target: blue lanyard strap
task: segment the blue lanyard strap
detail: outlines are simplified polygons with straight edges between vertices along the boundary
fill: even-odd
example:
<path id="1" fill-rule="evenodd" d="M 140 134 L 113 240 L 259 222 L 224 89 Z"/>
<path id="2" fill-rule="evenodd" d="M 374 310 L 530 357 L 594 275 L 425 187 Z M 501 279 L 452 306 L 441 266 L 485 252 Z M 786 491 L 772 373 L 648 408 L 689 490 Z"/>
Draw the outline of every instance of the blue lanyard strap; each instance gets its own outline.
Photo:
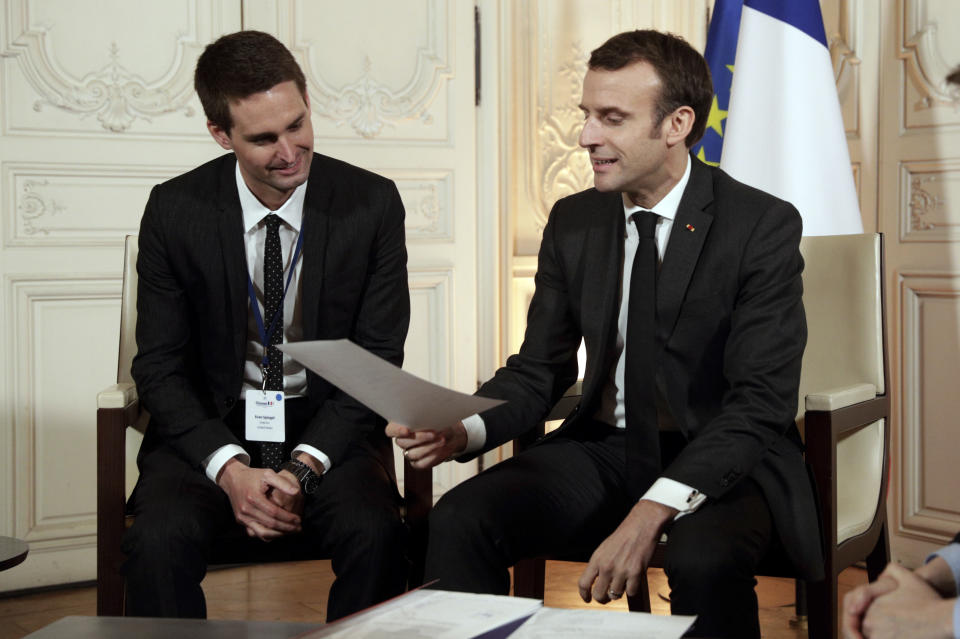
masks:
<path id="1" fill-rule="evenodd" d="M 302 251 L 303 237 L 303 228 L 301 227 L 293 256 L 279 305 L 270 322 L 269 331 L 265 329 L 265 324 L 258 305 L 252 280 L 248 270 L 248 293 L 251 306 L 257 326 L 259 335 L 264 348 L 262 363 L 262 367 L 267 368 L 269 361 L 269 353 L 268 336 L 274 335 L 279 319 L 283 317 L 284 300 L 291 283 L 295 269 Z"/>

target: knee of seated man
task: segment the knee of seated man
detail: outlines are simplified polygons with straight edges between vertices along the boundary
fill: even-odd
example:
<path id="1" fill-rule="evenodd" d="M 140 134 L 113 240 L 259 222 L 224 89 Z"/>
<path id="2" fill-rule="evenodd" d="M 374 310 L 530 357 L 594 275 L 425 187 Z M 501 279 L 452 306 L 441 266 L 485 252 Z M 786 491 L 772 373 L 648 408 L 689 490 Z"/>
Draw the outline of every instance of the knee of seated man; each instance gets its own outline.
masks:
<path id="1" fill-rule="evenodd" d="M 749 553 L 744 552 L 743 540 L 737 540 L 714 530 L 700 530 L 698 535 L 689 531 L 671 532 L 668 538 L 664 570 L 672 584 L 680 580 L 706 584 L 723 579 L 739 576 L 745 579 L 752 579 L 756 570 Z"/>
<path id="2" fill-rule="evenodd" d="M 387 505 L 365 504 L 350 508 L 344 509 L 336 515 L 338 527 L 342 529 L 350 543 L 369 548 L 379 547 L 394 548 L 405 542 L 406 529 L 398 509 Z"/>
<path id="3" fill-rule="evenodd" d="M 485 519 L 483 515 L 483 503 L 468 497 L 465 493 L 455 488 L 444 495 L 431 510 L 429 516 L 429 527 L 432 534 L 442 535 L 446 537 L 462 534 L 469 534 L 479 531 Z"/>

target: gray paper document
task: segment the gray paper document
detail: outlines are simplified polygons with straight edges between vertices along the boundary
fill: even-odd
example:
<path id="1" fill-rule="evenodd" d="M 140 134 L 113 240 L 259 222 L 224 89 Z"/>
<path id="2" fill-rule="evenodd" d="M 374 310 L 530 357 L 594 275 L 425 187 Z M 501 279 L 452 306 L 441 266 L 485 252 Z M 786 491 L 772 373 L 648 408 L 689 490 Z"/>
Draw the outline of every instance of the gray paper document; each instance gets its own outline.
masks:
<path id="1" fill-rule="evenodd" d="M 487 410 L 505 402 L 498 400 L 479 397 L 454 391 L 432 383 L 406 372 L 346 339 L 297 342 L 278 345 L 279 349 L 389 421 L 403 425 L 415 430 L 444 428 L 473 414 Z"/>

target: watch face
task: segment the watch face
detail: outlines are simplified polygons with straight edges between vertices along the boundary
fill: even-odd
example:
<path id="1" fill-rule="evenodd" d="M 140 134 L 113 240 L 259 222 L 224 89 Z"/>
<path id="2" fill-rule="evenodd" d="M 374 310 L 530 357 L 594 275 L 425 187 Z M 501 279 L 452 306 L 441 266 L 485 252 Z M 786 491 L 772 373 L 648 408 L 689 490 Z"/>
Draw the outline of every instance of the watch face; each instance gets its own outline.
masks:
<path id="1" fill-rule="evenodd" d="M 320 478 L 316 474 L 311 471 L 305 479 L 301 482 L 303 490 L 305 494 L 313 494 L 319 486 L 320 482 Z"/>

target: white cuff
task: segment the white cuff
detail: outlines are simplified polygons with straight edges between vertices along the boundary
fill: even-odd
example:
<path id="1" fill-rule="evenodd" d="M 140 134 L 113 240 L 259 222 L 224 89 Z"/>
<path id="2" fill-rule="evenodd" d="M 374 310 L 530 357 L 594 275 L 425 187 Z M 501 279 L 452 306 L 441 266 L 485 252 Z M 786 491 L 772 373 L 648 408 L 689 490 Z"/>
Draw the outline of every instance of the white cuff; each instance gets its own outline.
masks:
<path id="1" fill-rule="evenodd" d="M 294 458 L 296 452 L 304 452 L 314 457 L 323 464 L 324 469 L 321 475 L 325 474 L 330 469 L 332 464 L 328 456 L 316 448 L 306 444 L 299 444 L 292 452 L 291 457 Z"/>
<path id="2" fill-rule="evenodd" d="M 215 483 L 220 472 L 224 465 L 232 458 L 237 457 L 245 464 L 249 466 L 250 460 L 250 456 L 243 448 L 235 444 L 229 444 L 221 447 L 205 459 L 202 463 L 207 477 Z"/>
<path id="3" fill-rule="evenodd" d="M 462 454 L 470 454 L 481 450 L 485 444 L 486 434 L 485 424 L 483 420 L 477 413 L 461 420 L 466 430 L 467 444 Z"/>
<path id="4" fill-rule="evenodd" d="M 706 495 L 687 485 L 665 477 L 659 477 L 641 498 L 659 503 L 666 506 L 674 508 L 679 511 L 674 520 L 694 512 L 701 506 L 706 499 Z"/>

